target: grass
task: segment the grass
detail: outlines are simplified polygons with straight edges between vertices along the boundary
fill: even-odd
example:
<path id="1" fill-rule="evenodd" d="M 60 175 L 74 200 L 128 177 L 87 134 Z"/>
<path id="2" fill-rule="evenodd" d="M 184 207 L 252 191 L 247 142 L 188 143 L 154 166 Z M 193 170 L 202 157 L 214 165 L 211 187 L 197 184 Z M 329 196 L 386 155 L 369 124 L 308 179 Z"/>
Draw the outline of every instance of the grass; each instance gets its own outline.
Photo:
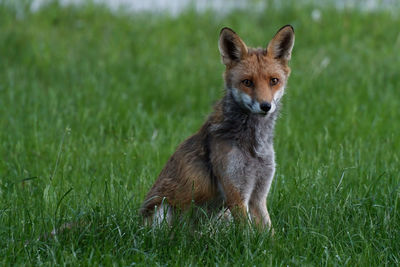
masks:
<path id="1" fill-rule="evenodd" d="M 321 9 L 321 21 L 312 21 L 310 6 L 295 3 L 278 8 L 272 4 L 263 12 L 239 11 L 223 16 L 210 12 L 199 14 L 189 10 L 178 16 L 114 13 L 100 6 L 66 7 L 51 4 L 35 13 L 28 12 L 24 5 L 18 11 L 9 5 L 0 6 L 0 265 L 99 265 L 277 265 L 342 265 L 355 266 L 400 265 L 400 126 L 399 122 L 400 98 L 399 60 L 400 38 L 398 31 L 399 17 L 385 11 L 365 13 L 354 10 Z M 204 221 L 195 233 L 186 224 L 155 230 L 143 227 L 137 213 L 138 207 L 169 156 L 180 142 L 198 129 L 223 91 L 222 72 L 217 46 L 219 29 L 227 25 L 236 30 L 249 45 L 266 45 L 278 28 L 290 22 L 296 29 L 296 42 L 291 64 L 292 70 L 283 110 L 276 129 L 277 172 L 267 201 L 275 231 L 275 238 L 239 226 L 219 227 Z M 78 222 L 76 227 L 52 239 L 43 235 L 67 222 Z"/>

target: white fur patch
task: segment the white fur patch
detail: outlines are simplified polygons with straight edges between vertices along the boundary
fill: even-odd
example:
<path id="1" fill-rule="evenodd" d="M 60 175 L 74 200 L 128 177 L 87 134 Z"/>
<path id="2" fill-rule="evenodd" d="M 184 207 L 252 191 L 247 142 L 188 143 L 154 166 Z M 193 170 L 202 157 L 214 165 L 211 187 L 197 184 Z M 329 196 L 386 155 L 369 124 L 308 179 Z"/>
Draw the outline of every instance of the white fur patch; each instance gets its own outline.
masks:
<path id="1" fill-rule="evenodd" d="M 153 216 L 153 225 L 156 226 L 160 226 L 164 221 L 169 224 L 171 223 L 172 217 L 172 209 L 168 204 L 164 203 L 162 203 L 158 208 L 156 205 L 155 210 L 155 212 Z"/>
<path id="2" fill-rule="evenodd" d="M 247 94 L 236 88 L 232 88 L 232 92 L 235 100 L 236 101 L 240 104 L 241 104 L 247 107 L 251 106 L 252 101 L 251 97 Z"/>
<path id="3" fill-rule="evenodd" d="M 235 101 L 248 110 L 253 113 L 263 113 L 263 112 L 260 108 L 260 104 L 259 102 L 254 100 L 247 94 L 236 88 L 232 88 L 232 91 Z"/>
<path id="4" fill-rule="evenodd" d="M 282 87 L 281 89 L 276 92 L 274 96 L 271 104 L 271 108 L 269 112 L 269 113 L 273 113 L 276 109 L 277 104 L 280 100 L 284 94 L 284 88 Z"/>
<path id="5" fill-rule="evenodd" d="M 282 88 L 276 92 L 273 99 L 275 102 L 279 102 L 282 97 L 284 94 L 284 88 Z"/>
<path id="6" fill-rule="evenodd" d="M 271 103 L 271 107 L 269 113 L 273 113 L 275 111 L 276 107 L 276 103 L 274 101 Z"/>

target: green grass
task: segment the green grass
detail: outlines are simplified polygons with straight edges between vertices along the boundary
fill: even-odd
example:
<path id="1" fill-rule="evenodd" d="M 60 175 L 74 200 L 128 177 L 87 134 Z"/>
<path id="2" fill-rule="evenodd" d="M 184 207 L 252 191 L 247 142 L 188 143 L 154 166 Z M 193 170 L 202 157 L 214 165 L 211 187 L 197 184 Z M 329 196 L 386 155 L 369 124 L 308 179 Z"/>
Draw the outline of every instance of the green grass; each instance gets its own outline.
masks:
<path id="1" fill-rule="evenodd" d="M 215 265 L 342 265 L 355 266 L 400 265 L 400 90 L 400 37 L 398 29 L 400 18 L 384 11 L 368 13 L 349 10 L 322 9 L 322 21 L 316 22 L 311 19 L 312 7 L 295 4 L 279 8 L 271 5 L 263 12 L 238 11 L 223 17 L 211 12 L 197 14 L 189 10 L 177 17 L 162 15 L 112 13 L 103 7 L 88 5 L 79 9 L 52 4 L 34 14 L 0 4 L 0 265 L 26 264 L 31 265 L 77 264 L 88 265 Z M 292 72 L 276 132 L 277 171 L 268 200 L 268 206 L 275 229 L 275 238 L 238 226 L 223 227 L 204 222 L 196 232 L 185 225 L 153 230 L 142 226 L 137 210 L 142 200 L 168 158 L 180 142 L 198 129 L 223 91 L 222 72 L 217 46 L 220 27 L 229 26 L 236 30 L 249 45 L 266 45 L 278 28 L 289 23 L 295 27 L 296 41 L 291 64 Z M 43 238 L 44 234 L 65 223 L 76 221 L 80 225 L 54 238 Z"/>

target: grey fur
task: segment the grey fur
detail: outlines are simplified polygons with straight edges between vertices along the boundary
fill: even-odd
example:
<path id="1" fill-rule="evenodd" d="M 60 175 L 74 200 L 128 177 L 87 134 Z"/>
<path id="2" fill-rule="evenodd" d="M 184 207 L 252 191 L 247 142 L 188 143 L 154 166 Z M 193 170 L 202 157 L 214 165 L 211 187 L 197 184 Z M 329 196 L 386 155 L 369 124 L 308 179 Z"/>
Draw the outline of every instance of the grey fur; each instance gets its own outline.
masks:
<path id="1" fill-rule="evenodd" d="M 270 227 L 271 223 L 266 206 L 266 199 L 272 182 L 275 169 L 275 153 L 273 147 L 273 139 L 275 122 L 279 111 L 279 103 L 277 103 L 277 108 L 272 114 L 262 115 L 248 112 L 235 102 L 234 98 L 229 88 L 227 92 L 222 100 L 224 117 L 224 122 L 209 126 L 210 135 L 213 139 L 210 144 L 210 156 L 212 168 L 215 175 L 226 177 L 232 180 L 235 185 L 240 187 L 239 190 L 244 198 L 244 203 L 250 210 L 250 216 L 254 208 L 263 216 L 263 224 Z M 213 154 L 218 154 L 218 145 L 224 140 L 230 143 L 232 148 L 227 156 L 227 166 L 223 166 Z"/>

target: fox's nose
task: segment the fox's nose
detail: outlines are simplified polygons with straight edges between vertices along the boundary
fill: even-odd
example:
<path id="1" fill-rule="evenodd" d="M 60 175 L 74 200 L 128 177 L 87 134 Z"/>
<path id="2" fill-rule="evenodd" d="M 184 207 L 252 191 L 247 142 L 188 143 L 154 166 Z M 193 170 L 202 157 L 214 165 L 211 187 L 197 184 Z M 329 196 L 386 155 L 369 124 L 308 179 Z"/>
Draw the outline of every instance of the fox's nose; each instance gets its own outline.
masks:
<path id="1" fill-rule="evenodd" d="M 262 102 L 260 105 L 261 110 L 265 111 L 263 112 L 268 112 L 271 108 L 271 104 L 267 102 Z"/>

